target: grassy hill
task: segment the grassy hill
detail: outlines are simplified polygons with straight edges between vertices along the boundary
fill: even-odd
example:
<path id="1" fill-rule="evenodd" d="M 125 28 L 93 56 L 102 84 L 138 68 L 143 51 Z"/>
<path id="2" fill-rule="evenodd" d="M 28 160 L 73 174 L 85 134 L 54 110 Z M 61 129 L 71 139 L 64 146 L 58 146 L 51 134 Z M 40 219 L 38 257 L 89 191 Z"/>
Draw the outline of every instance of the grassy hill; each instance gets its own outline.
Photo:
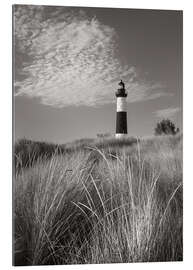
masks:
<path id="1" fill-rule="evenodd" d="M 15 144 L 15 175 L 13 183 L 14 189 L 14 220 L 15 254 L 14 259 L 16 265 L 66 264 L 130 262 L 165 261 L 180 261 L 183 257 L 182 234 L 182 217 L 183 213 L 182 200 L 182 135 L 172 136 L 155 137 L 138 141 L 134 139 L 118 140 L 113 139 L 97 140 L 87 139 L 64 145 L 58 145 L 22 140 Z"/>

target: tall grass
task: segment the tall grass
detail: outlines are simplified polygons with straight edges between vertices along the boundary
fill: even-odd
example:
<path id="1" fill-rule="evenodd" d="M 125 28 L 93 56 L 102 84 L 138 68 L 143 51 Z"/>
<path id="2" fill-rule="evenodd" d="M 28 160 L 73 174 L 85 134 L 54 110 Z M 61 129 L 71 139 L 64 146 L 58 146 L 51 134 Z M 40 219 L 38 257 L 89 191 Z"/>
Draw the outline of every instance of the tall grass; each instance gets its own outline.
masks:
<path id="1" fill-rule="evenodd" d="M 72 142 L 59 145 L 57 144 L 45 142 L 33 141 L 25 139 L 21 139 L 16 141 L 14 149 L 14 160 L 15 170 L 19 170 L 24 167 L 29 167 L 36 162 L 39 158 L 48 159 L 54 155 L 52 154 L 62 155 L 75 153 L 83 150 L 88 152 L 90 148 L 96 147 L 100 149 L 113 148 L 111 149 L 117 148 L 121 148 L 135 144 L 137 141 L 135 138 L 129 137 L 127 139 L 117 140 L 111 137 L 109 138 L 95 139 L 87 138 L 76 140 Z"/>
<path id="2" fill-rule="evenodd" d="M 181 139 L 177 137 L 166 137 L 146 140 L 131 146 L 122 147 L 109 145 L 103 148 L 89 145 L 89 151 L 79 150 L 63 155 L 56 152 L 48 159 L 40 155 L 36 161 L 31 161 L 29 167 L 23 167 L 16 171 L 14 186 L 14 233 L 15 243 L 14 248 L 15 254 L 13 262 L 17 265 L 64 264 L 130 262 L 165 261 L 182 261 L 182 170 Z"/>

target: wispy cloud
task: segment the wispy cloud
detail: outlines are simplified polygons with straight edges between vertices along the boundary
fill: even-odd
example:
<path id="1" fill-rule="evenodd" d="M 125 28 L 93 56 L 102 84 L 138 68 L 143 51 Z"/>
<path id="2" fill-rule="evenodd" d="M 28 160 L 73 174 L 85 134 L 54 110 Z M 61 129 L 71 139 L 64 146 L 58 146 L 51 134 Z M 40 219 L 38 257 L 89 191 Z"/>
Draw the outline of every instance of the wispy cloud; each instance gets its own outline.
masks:
<path id="1" fill-rule="evenodd" d="M 156 111 L 155 113 L 156 117 L 161 118 L 170 118 L 174 117 L 177 113 L 181 111 L 182 110 L 178 107 L 175 108 L 173 107 L 169 108 Z"/>
<path id="2" fill-rule="evenodd" d="M 117 83 L 121 78 L 125 81 L 128 92 L 128 102 L 133 102 L 150 99 L 154 99 L 164 95 L 163 86 L 158 83 L 147 82 L 139 78 L 135 68 L 126 65 L 122 66 L 115 53 L 116 49 L 116 33 L 114 29 L 109 26 L 103 24 L 96 18 L 88 18 L 85 13 L 80 10 L 75 12 L 68 8 L 51 8 L 40 6 L 17 6 L 15 9 L 15 42 L 16 54 L 19 52 L 26 56 L 20 68 L 20 75 L 23 75 L 22 80 L 16 77 L 15 85 L 16 95 L 25 95 L 29 97 L 38 97 L 43 104 L 59 107 L 71 105 L 82 105 L 93 106 L 113 102 L 114 98 L 114 92 L 117 87 Z"/>

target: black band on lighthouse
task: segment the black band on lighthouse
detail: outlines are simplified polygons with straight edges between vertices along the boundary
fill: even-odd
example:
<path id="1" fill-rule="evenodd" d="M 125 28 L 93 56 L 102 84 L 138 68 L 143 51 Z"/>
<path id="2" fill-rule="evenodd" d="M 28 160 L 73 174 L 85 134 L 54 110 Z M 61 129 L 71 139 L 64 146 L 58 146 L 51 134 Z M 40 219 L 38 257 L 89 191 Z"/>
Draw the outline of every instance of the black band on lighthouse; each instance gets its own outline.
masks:
<path id="1" fill-rule="evenodd" d="M 121 134 L 127 134 L 127 112 L 121 111 L 120 111 L 116 113 L 116 133 Z"/>

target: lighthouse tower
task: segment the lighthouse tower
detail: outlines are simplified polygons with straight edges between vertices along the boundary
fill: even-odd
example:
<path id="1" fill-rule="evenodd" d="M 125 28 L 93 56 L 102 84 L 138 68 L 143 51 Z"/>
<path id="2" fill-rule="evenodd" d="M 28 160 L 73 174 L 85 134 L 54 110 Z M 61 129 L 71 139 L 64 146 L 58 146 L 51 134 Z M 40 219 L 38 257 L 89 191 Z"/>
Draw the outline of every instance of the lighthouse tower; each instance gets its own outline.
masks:
<path id="1" fill-rule="evenodd" d="M 116 123 L 116 133 L 115 137 L 118 138 L 125 138 L 127 135 L 127 101 L 126 103 L 127 94 L 125 90 L 125 85 L 122 81 L 118 84 L 122 87 L 116 91 L 117 103 Z"/>

